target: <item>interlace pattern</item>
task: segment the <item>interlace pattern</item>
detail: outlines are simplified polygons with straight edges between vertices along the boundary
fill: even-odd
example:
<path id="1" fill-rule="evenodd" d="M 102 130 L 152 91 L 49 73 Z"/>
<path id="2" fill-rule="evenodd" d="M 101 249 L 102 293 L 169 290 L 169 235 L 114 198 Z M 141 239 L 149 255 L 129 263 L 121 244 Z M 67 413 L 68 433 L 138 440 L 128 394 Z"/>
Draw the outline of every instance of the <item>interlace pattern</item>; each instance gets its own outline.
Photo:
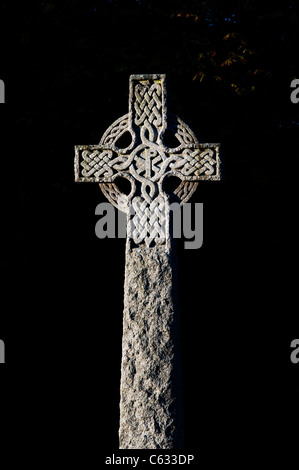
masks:
<path id="1" fill-rule="evenodd" d="M 149 84 L 150 82 L 147 84 L 136 84 L 134 91 L 134 99 L 135 97 L 134 106 L 135 113 L 134 118 L 134 124 L 137 126 L 142 126 L 147 122 L 151 124 L 156 127 L 162 126 L 162 118 L 161 114 L 162 106 L 162 86 L 158 83 Z"/>
<path id="2" fill-rule="evenodd" d="M 170 176 L 176 176 L 182 181 L 173 193 L 182 204 L 190 198 L 200 180 L 220 180 L 219 144 L 200 144 L 188 126 L 176 116 L 167 113 L 166 102 L 165 75 L 132 75 L 130 79 L 129 113 L 116 121 L 107 129 L 98 145 L 76 146 L 75 172 L 77 182 L 98 182 L 108 200 L 118 208 L 128 214 L 128 237 L 137 246 L 150 246 L 166 244 L 169 239 L 169 196 L 163 189 L 163 181 Z M 117 187 L 117 178 L 126 178 L 131 184 L 130 194 L 123 194 Z M 166 130 L 172 132 L 178 145 L 172 149 L 165 144 L 164 137 Z M 127 132 L 130 142 L 126 148 L 119 148 L 118 142 Z"/>

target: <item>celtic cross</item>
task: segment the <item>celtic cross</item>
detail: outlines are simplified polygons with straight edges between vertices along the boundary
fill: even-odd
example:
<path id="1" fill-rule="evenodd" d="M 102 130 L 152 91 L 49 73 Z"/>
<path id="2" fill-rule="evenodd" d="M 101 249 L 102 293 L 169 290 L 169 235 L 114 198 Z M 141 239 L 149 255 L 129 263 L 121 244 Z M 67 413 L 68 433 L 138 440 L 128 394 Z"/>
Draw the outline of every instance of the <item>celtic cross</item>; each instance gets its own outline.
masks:
<path id="1" fill-rule="evenodd" d="M 176 294 L 176 276 L 170 227 L 170 196 L 165 190 L 164 180 L 171 176 L 178 177 L 181 182 L 173 192 L 175 198 L 181 205 L 190 199 L 200 180 L 220 180 L 219 144 L 201 144 L 187 125 L 178 117 L 167 112 L 166 101 L 165 75 L 134 75 L 130 76 L 129 112 L 115 121 L 106 131 L 97 145 L 81 145 L 75 147 L 75 182 L 98 182 L 102 191 L 113 205 L 127 214 L 127 231 L 123 331 L 119 436 L 121 448 L 180 448 L 183 441 L 178 317 Z M 130 184 L 129 194 L 124 194 L 117 185 L 119 178 L 126 178 Z M 174 146 L 167 145 L 167 134 L 172 133 Z"/>

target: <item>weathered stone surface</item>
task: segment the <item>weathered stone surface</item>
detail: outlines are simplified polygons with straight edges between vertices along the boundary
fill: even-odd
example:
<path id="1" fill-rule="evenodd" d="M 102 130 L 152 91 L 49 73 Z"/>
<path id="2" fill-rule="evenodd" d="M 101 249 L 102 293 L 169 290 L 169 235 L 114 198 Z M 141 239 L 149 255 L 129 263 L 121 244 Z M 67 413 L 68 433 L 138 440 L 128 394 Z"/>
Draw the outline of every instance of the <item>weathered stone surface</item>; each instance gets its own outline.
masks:
<path id="1" fill-rule="evenodd" d="M 183 443 L 182 428 L 182 419 L 179 340 L 178 335 L 179 324 L 177 303 L 175 289 L 176 283 L 173 272 L 172 255 L 162 247 L 153 248 L 136 248 L 127 252 L 126 261 L 123 331 L 120 418 L 120 428 L 119 432 L 120 448 L 141 449 L 156 449 L 181 448 Z"/>

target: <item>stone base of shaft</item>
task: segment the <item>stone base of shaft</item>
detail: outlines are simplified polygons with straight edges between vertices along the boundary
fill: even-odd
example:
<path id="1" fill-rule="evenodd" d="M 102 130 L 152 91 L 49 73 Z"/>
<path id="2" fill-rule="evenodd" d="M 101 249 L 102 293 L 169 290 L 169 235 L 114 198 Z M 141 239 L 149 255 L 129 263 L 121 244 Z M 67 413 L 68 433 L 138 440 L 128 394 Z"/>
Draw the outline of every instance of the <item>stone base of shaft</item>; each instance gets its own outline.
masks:
<path id="1" fill-rule="evenodd" d="M 183 429 L 179 334 L 179 325 L 173 262 L 171 253 L 167 253 L 163 247 L 129 249 L 127 246 L 126 259 L 122 355 L 119 444 L 121 449 L 183 449 Z"/>

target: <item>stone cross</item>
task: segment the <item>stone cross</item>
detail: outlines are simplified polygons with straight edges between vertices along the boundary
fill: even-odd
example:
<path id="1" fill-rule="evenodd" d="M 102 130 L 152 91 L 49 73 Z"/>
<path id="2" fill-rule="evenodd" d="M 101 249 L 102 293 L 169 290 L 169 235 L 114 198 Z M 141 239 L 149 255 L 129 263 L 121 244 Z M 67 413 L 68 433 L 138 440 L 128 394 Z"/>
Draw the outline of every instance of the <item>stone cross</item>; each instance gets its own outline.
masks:
<path id="1" fill-rule="evenodd" d="M 115 121 L 106 131 L 97 145 L 75 146 L 75 182 L 97 182 L 105 196 L 116 207 L 127 214 L 127 229 L 122 350 L 119 442 L 121 448 L 136 449 L 159 449 L 183 448 L 182 404 L 179 334 L 175 260 L 171 234 L 170 195 L 166 193 L 164 182 L 170 176 L 177 176 L 181 182 L 173 192 L 174 199 L 182 204 L 189 200 L 200 180 L 220 180 L 219 144 L 200 144 L 191 130 L 180 118 L 167 112 L 166 99 L 165 75 L 130 75 L 129 112 Z M 128 194 L 124 194 L 117 185 L 119 178 L 128 179 L 131 188 Z M 169 133 L 173 136 L 171 143 L 174 147 L 169 147 Z"/>

